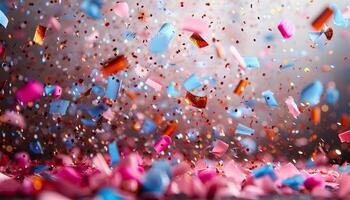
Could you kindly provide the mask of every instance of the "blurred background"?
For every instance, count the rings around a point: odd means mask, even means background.
[[[212,158],[210,151],[218,138],[231,145],[225,156],[239,159],[259,159],[268,157],[278,160],[309,159],[315,153],[324,151],[332,161],[340,163],[349,159],[348,144],[339,142],[338,133],[349,129],[349,71],[350,33],[349,27],[339,27],[329,21],[327,25],[333,29],[333,38],[329,40],[323,35],[315,42],[310,39],[310,33],[315,32],[309,24],[332,2],[319,0],[311,1],[296,0],[212,1],[165,1],[159,0],[127,1],[129,8],[129,17],[120,18],[112,11],[117,1],[102,1],[101,19],[90,18],[80,9],[82,1],[69,0],[37,1],[1,1],[1,9],[9,19],[8,28],[1,27],[0,38],[2,46],[6,49],[0,70],[1,94],[0,112],[17,109],[25,118],[27,126],[22,130],[7,124],[1,124],[1,153],[10,155],[21,150],[30,151],[30,143],[40,142],[43,152],[32,156],[45,159],[61,153],[69,153],[78,148],[82,155],[92,155],[96,152],[105,152],[109,141],[116,139],[122,152],[136,151],[150,157],[167,157],[171,159],[180,155],[194,161],[201,157]],[[106,79],[99,74],[102,64],[118,55],[125,55],[130,65],[116,75],[122,82],[121,94],[111,107],[112,119],[100,118],[93,127],[82,123],[81,119],[89,116],[81,108],[96,106],[103,99],[89,90],[95,86],[106,87]],[[19,105],[14,95],[17,89],[30,80],[37,80],[47,85],[60,85],[63,90],[61,98],[71,101],[66,116],[56,116],[49,113],[50,102],[55,98],[45,97],[29,105]],[[319,104],[315,106],[321,109],[321,121],[316,124],[312,122],[311,111],[314,107],[302,106],[298,98],[303,88],[315,80],[322,81],[324,91]],[[201,78],[203,85],[195,91],[207,95],[208,103],[205,109],[198,109],[186,103],[183,82],[193,74]],[[186,17],[198,18],[208,24],[209,31],[201,35],[210,45],[204,48],[198,48],[190,40],[191,33],[180,29]],[[176,27],[176,34],[164,54],[152,54],[149,47],[151,38],[155,36],[164,23],[170,23]],[[154,152],[153,145],[171,122],[178,125],[172,137],[173,143],[167,151],[159,155]],[[253,56],[259,59],[261,67],[243,72],[229,51],[233,44],[242,56]],[[276,28],[283,18],[296,25],[295,35],[286,41]],[[303,112],[297,119],[293,118],[284,102],[288,96],[292,96]],[[48,27],[43,46],[32,42],[37,25]],[[279,108],[267,107],[261,93],[270,89],[279,103]],[[253,136],[238,136],[234,131],[238,123],[251,127],[255,132]],[[328,103],[325,97],[326,91],[329,87],[338,89],[340,96],[335,104]],[[248,80],[249,84],[241,96],[234,95],[233,91],[241,79]],[[150,77],[162,83],[162,90],[158,92],[144,83]],[[148,118],[157,126],[149,135],[142,131]],[[180,94],[176,97],[169,97],[167,88],[172,81]],[[221,45],[225,52],[225,58],[220,58],[216,52],[216,45]],[[335,2],[341,10],[345,10],[350,3],[344,0]],[[60,24],[60,30],[50,26],[50,20],[54,16]],[[236,109],[245,113],[239,116],[229,115]]]

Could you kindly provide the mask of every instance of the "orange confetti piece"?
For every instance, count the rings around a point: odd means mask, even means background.
[[[242,94],[245,88],[248,84],[248,81],[242,79],[236,87],[234,91],[235,94],[239,96]]]
[[[327,7],[328,8],[325,8],[322,12],[312,23],[312,27],[316,30],[318,31],[322,29],[323,25],[331,18],[333,14],[333,10],[331,8]]]
[[[318,107],[316,107],[312,109],[311,114],[311,119],[314,124],[315,125],[319,124],[321,119],[321,109]]]
[[[119,55],[121,56],[118,56],[112,60],[107,62],[104,64],[102,69],[101,70],[103,75],[108,76],[115,74],[122,70],[128,66],[128,62],[127,58],[123,55]]]
[[[207,103],[207,96],[197,96],[187,91],[186,96],[186,102],[192,106],[199,108],[205,108]]]
[[[171,136],[175,132],[175,128],[176,129],[178,124],[175,122],[168,124],[165,130],[164,131],[163,135]]]
[[[43,45],[44,44],[44,40],[47,28],[43,26],[39,25],[38,25],[36,29],[35,34],[33,40],[36,43],[40,45]]]
[[[190,38],[190,39],[193,43],[194,44],[199,48],[203,48],[209,45],[208,44],[198,33],[193,33]]]

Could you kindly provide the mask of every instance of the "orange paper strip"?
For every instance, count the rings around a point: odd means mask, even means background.
[[[321,111],[319,107],[316,107],[312,109],[311,114],[311,119],[314,124],[315,125],[319,124],[321,119]]]
[[[191,105],[198,108],[205,108],[207,103],[207,96],[197,96],[187,91],[186,96],[186,102]]]
[[[103,75],[105,76],[109,76],[113,74],[115,74],[122,70],[128,66],[128,61],[126,57],[122,55],[121,55],[119,56],[118,56],[112,60],[107,62],[104,64],[102,69],[101,70]]]
[[[193,43],[194,44],[199,48],[202,48],[208,46],[208,43],[197,33],[193,33],[190,38],[190,39]]]
[[[242,94],[245,88],[248,84],[248,81],[242,79],[236,87],[234,91],[235,94],[239,96]]]
[[[323,25],[331,18],[333,14],[333,10],[331,8],[327,7],[328,8],[325,8],[321,14],[312,22],[312,27],[316,30],[318,31],[322,29]]]
[[[36,29],[35,34],[33,40],[36,43],[40,45],[43,45],[44,44],[44,40],[47,28],[43,26],[39,25],[38,25]]]

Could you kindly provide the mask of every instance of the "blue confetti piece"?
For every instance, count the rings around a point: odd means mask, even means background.
[[[232,108],[228,110],[227,113],[231,116],[237,119],[241,118],[243,114],[242,110],[239,108]]]
[[[108,147],[109,154],[111,159],[111,163],[113,167],[114,166],[120,161],[120,158],[118,148],[116,141],[113,141],[115,142],[109,144]]]
[[[247,135],[252,135],[255,131],[255,130],[248,127],[239,123],[236,128],[235,132],[236,134]]]
[[[335,3],[331,3],[333,4],[330,4],[330,6],[332,9],[334,13],[333,14],[333,23],[338,26],[343,27],[348,27],[349,23],[349,21],[343,17],[342,11],[339,8]]]
[[[322,83],[318,80],[306,86],[302,91],[300,97],[300,101],[303,103],[307,103],[313,106],[318,104],[323,91],[323,87]]]
[[[37,154],[43,154],[43,151],[40,143],[37,139],[34,143],[29,143],[29,148],[32,153]]]
[[[105,97],[111,99],[111,100],[115,100],[118,96],[119,98],[119,94],[122,82],[121,80],[114,76],[110,76],[107,81],[107,86],[105,94]]]
[[[335,88],[328,88],[326,92],[326,101],[327,103],[332,105],[336,104],[339,99],[340,94],[339,91]]]
[[[129,40],[135,39],[136,37],[136,33],[134,32],[126,31],[126,33],[125,31],[123,35],[124,39]]]
[[[257,58],[258,57],[243,57],[245,63],[247,67],[247,68],[251,69],[252,68],[259,68],[260,66],[260,64]]]
[[[175,35],[176,34],[176,30],[174,26],[173,25],[169,23],[164,23],[166,24],[163,24],[156,36],[154,36],[151,40],[150,48],[151,52],[155,54],[162,53],[166,52],[171,41]]]
[[[153,120],[148,118],[147,117],[144,121],[144,122],[141,129],[141,133],[144,134],[149,134],[155,131],[157,127]]]
[[[53,86],[47,86],[49,85],[45,86],[44,91],[46,96],[48,96],[52,95],[55,89],[55,86],[51,85]]]
[[[96,126],[96,122],[93,121],[88,119],[81,119],[81,121],[84,125],[92,127],[92,126]]]
[[[249,138],[245,138],[241,140],[240,143],[242,146],[247,152],[247,154],[251,154],[255,153],[257,149],[257,145],[256,145],[255,141]]]
[[[7,13],[8,11],[8,7],[4,1],[0,1],[0,9],[3,13]]]
[[[346,173],[350,172],[350,166],[348,163],[347,165],[341,166],[338,167],[338,171],[342,173]]]
[[[3,14],[2,10],[0,10],[0,21],[1,25],[5,28],[7,28],[8,23],[8,19],[4,13]]]
[[[70,101],[66,100],[54,100],[50,105],[50,111],[48,111],[52,114],[65,115],[68,107],[70,103]]]
[[[103,200],[124,200],[124,198],[116,192],[113,188],[106,187],[101,189],[100,189],[98,193],[98,196]]]
[[[104,90],[101,86],[97,85],[95,86],[93,86],[91,92],[92,90],[92,93],[100,97],[103,97],[104,95]]]
[[[76,98],[77,98],[81,95],[80,94],[86,91],[86,87],[82,85],[76,85],[74,83],[71,89],[71,95]]]
[[[44,171],[49,168],[48,165],[40,164],[42,165],[39,165],[33,166],[32,170],[34,174],[39,174],[43,172]]]
[[[199,78],[199,77],[194,74],[193,73],[190,77],[183,82],[183,85],[187,91],[191,91],[202,86],[202,84]]]
[[[91,109],[88,110],[89,115],[94,118],[100,117],[106,110],[107,112],[108,106],[108,105],[104,103],[101,103]]]
[[[147,172],[143,179],[142,186],[143,184],[143,191],[146,192],[150,192],[163,194],[166,190],[170,182],[170,174],[171,176],[170,165],[165,161],[158,161],[153,164],[153,165],[151,169]]]
[[[323,32],[310,32],[308,35],[311,41],[316,44],[317,43],[318,43],[321,36],[322,36]]]
[[[88,16],[94,19],[98,19],[102,18],[101,10],[103,5],[101,0],[84,0],[81,5],[81,10]]]
[[[279,105],[273,94],[270,90],[266,90],[268,91],[264,91],[262,94],[262,95],[264,98],[267,105],[273,108],[275,108],[279,106]]]
[[[283,184],[281,185],[286,185],[290,187],[295,190],[298,190],[300,186],[302,186],[304,182],[305,178],[303,175],[298,175],[294,176],[290,178],[286,179],[281,182]]]
[[[296,65],[292,63],[288,63],[288,64],[281,65],[281,69],[283,69],[284,70],[295,66]]]
[[[276,180],[277,178],[277,177],[272,166],[273,165],[267,164],[263,166],[252,171],[252,175],[256,178],[260,178],[267,175],[273,180]]]
[[[275,37],[273,33],[267,33],[264,38],[265,38],[265,41],[268,42],[272,42],[275,38]]]
[[[180,92],[175,89],[175,84],[176,86],[175,82],[170,82],[167,88],[167,92],[168,96],[172,97],[176,97],[180,96]]]

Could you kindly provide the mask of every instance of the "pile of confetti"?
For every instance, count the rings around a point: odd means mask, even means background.
[[[13,196],[34,196],[40,199],[97,198],[103,199],[168,198],[216,198],[231,197],[253,199],[268,195],[307,195],[326,198],[336,197],[344,198],[350,195],[350,166],[346,163],[350,158],[350,106],[348,73],[350,45],[350,3],[344,0],[336,3],[325,1],[280,0],[197,1],[133,0],[124,1],[108,0],[56,0],[48,1],[0,0],[0,99],[1,146],[0,151],[0,195]]]

